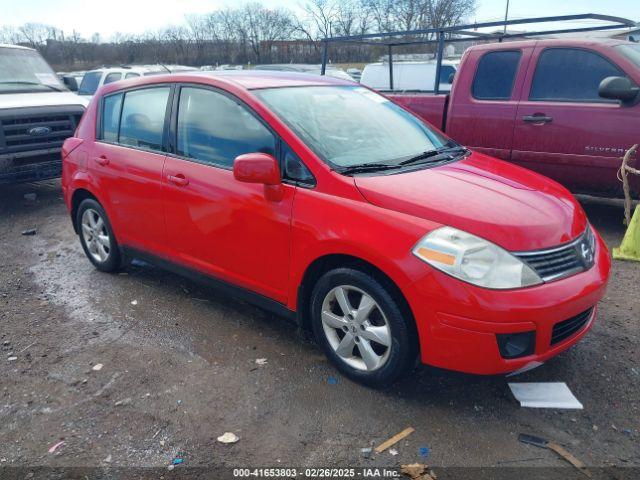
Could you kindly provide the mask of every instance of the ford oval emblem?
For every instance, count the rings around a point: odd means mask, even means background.
[[[32,136],[40,136],[48,134],[52,131],[51,127],[43,126],[37,126],[39,127],[34,127],[29,129],[27,133]]]

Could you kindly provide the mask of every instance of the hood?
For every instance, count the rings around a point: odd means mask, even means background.
[[[553,247],[574,239],[585,230],[587,223],[586,215],[575,199],[564,187],[549,179],[526,169],[478,153],[474,153],[466,159],[434,168],[392,175],[354,177],[356,185],[366,200],[375,205],[457,228],[489,240],[510,251],[522,251]]]
[[[55,92],[22,93],[8,93],[0,94],[0,109],[13,108],[51,106],[59,106],[78,105],[86,108],[88,104],[88,100],[71,92]]]

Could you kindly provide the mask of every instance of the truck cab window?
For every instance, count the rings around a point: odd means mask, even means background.
[[[530,90],[529,100],[536,101],[593,102],[616,102],[601,98],[598,93],[599,84],[604,78],[612,76],[625,76],[624,72],[601,55],[587,50],[574,48],[548,48],[540,54]]]
[[[474,98],[481,100],[510,100],[520,59],[522,55],[520,51],[493,51],[483,55],[479,61],[472,88],[472,94]]]

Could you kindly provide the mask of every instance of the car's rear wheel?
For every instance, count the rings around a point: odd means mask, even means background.
[[[100,204],[96,201],[92,199],[84,199],[77,209],[76,223],[83,249],[88,258],[91,262],[98,270],[106,272],[112,272],[118,269],[121,263],[119,248],[114,235],[106,213]]]
[[[388,288],[371,275],[362,271],[349,268],[340,268],[328,272],[319,279],[313,291],[311,301],[312,324],[315,336],[328,357],[342,373],[357,381],[374,386],[382,386],[390,383],[409,370],[415,355],[415,339],[411,337],[410,319],[404,314],[400,305]]]

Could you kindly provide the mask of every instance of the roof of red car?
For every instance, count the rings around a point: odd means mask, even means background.
[[[347,85],[352,84],[352,82],[328,76],[322,76],[318,75],[294,72],[254,70],[243,70],[241,71],[218,71],[186,72],[177,74],[182,78],[187,77],[194,77],[194,79],[200,79],[203,77],[209,77],[219,79],[230,83],[234,83],[244,88],[249,89],[269,88],[303,86],[332,85]]]

